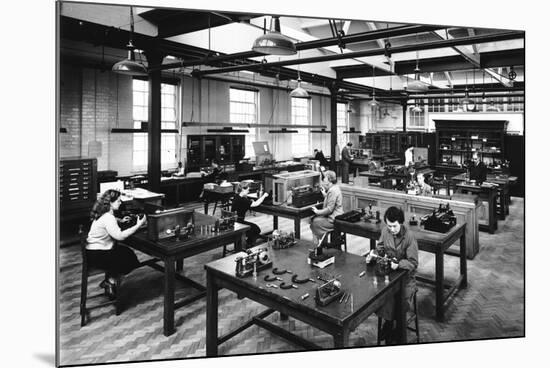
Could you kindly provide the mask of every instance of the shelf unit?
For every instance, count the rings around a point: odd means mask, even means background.
[[[416,147],[427,147],[429,150],[429,155],[432,156],[434,141],[435,138],[434,133],[419,132],[411,131],[400,132],[388,131],[383,131],[381,132],[377,132],[367,133],[363,136],[359,136],[359,148],[372,149],[373,154],[380,155],[386,155],[390,154],[397,155],[402,155],[409,144]],[[433,161],[433,157],[429,157],[428,161],[431,165]]]
[[[68,158],[60,160],[59,169],[59,193],[60,215],[63,220],[76,217],[88,215],[97,196],[97,158]]]
[[[211,161],[216,158],[221,165],[230,165],[236,163],[244,158],[245,142],[245,135],[237,135],[221,134],[219,135],[189,135],[187,138],[187,168],[195,169],[210,165]]]
[[[465,171],[465,167],[471,159],[473,152],[479,152],[483,161],[489,166],[498,164],[503,162],[505,158],[505,136],[507,121],[501,120],[434,120],[436,129],[436,168],[440,174],[444,174],[453,175]]]

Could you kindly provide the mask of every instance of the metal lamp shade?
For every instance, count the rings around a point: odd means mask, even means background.
[[[310,97],[307,91],[299,86],[298,87],[291,91],[290,94],[291,97],[300,98],[308,98]]]
[[[295,89],[290,92],[290,96],[292,97],[299,98],[308,98],[310,97],[307,91],[301,87],[301,81],[299,78],[298,82],[298,86]]]
[[[261,36],[256,39],[251,50],[265,54],[276,55],[293,55],[297,53],[295,44],[288,38],[276,31],[271,31]]]
[[[427,90],[428,90],[428,86],[424,83],[418,79],[413,79],[407,86],[407,90],[411,92],[423,92]]]
[[[148,75],[146,67],[142,64],[132,60],[131,61],[130,56],[128,59],[122,60],[113,65],[112,70],[113,72],[126,75],[135,76],[146,76]],[[129,53],[133,53],[130,50]]]
[[[371,107],[375,107],[379,106],[379,102],[375,100],[377,99],[374,98],[374,95],[372,99],[369,103],[369,104]]]
[[[423,110],[420,106],[416,105],[412,108],[412,110],[411,111],[415,113],[421,113]]]

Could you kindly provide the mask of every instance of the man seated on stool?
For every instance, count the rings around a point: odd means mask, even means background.
[[[331,170],[327,170],[321,185],[321,191],[324,197],[324,200],[322,209],[318,209],[314,206],[311,208],[315,215],[311,220],[310,228],[313,235],[313,242],[317,244],[319,239],[321,239],[325,233],[330,232],[334,229],[334,217],[343,213],[342,194],[338,185],[336,185],[337,181],[336,173]]]
[[[259,226],[254,223],[245,220],[246,212],[252,207],[256,207],[260,205],[269,194],[265,192],[261,195],[258,193],[259,198],[254,201],[248,197],[249,192],[250,190],[248,182],[242,182],[238,184],[236,196],[233,198],[232,211],[237,213],[237,222],[250,226],[250,230],[246,234],[248,247],[255,245],[256,240],[259,236],[261,232]]]
[[[407,302],[408,311],[412,308],[413,296],[416,290],[416,281],[415,277],[418,264],[418,248],[416,240],[413,234],[404,224],[404,214],[402,210],[394,206],[390,206],[386,211],[384,215],[384,219],[386,226],[381,232],[381,236],[377,243],[376,248],[377,254],[383,251],[387,258],[396,258],[391,263],[392,270],[400,269],[404,269],[408,271],[405,282],[405,298]],[[385,320],[381,333],[381,340],[386,340],[386,344],[393,340],[394,302],[392,298],[376,312],[379,317]],[[366,257],[366,262],[369,263],[376,257],[371,250]]]
[[[475,180],[478,185],[486,181],[487,175],[487,168],[485,164],[481,161],[480,154],[477,152],[475,152],[472,157],[473,163],[469,170],[470,174],[470,180]]]

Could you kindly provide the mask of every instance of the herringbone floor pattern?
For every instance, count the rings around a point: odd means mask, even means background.
[[[59,362],[63,365],[105,363],[195,357],[205,356],[205,298],[176,311],[175,317],[177,332],[168,338],[162,334],[163,301],[162,296],[162,274],[149,268],[136,269],[125,279],[121,295],[125,303],[122,314],[116,317],[113,307],[109,307],[93,310],[88,326],[80,328],[79,307],[81,260],[78,245],[60,249],[59,331],[60,353]],[[440,323],[434,319],[434,293],[432,287],[419,283],[418,301],[421,343],[508,337],[520,337],[524,335],[524,206],[522,198],[513,198],[510,214],[505,221],[499,221],[499,229],[493,236],[480,231],[480,251],[474,260],[468,261],[468,288],[457,292],[448,304],[445,321]],[[258,327],[254,326],[220,346],[220,354],[231,355],[271,352],[297,351],[302,349]],[[219,325],[220,334],[230,331],[264,309],[264,307],[247,299],[240,300],[231,292],[224,290],[220,292]],[[267,319],[326,348],[332,348],[332,337],[297,320],[280,321],[278,314],[273,314]],[[184,273],[196,281],[205,283],[203,264],[221,257],[221,249],[196,256],[185,260]],[[350,338],[350,346],[370,346],[376,344],[376,317],[371,316],[353,332]],[[434,257],[421,251],[419,273],[434,275]],[[348,236],[349,250],[361,254],[368,248],[368,242],[362,238]],[[452,277],[458,273],[458,257],[446,257],[445,276]],[[272,227],[271,216],[255,214],[249,218],[265,230]],[[302,221],[303,239],[312,239],[307,222]],[[293,222],[280,218],[279,225],[282,229],[292,230]],[[180,297],[196,291],[182,286],[176,294]],[[90,281],[90,289],[97,288],[102,276]],[[415,342],[414,335],[410,331],[409,341]],[[202,211],[201,204],[194,204],[197,210]]]

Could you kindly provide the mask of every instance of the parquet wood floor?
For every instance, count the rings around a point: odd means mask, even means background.
[[[149,268],[136,269],[124,280],[121,297],[125,300],[123,313],[118,317],[111,306],[92,311],[92,318],[87,326],[80,328],[79,308],[81,263],[79,249],[77,245],[60,248],[59,254],[59,320],[58,325],[60,349],[59,361],[62,365],[107,363],[205,356],[205,298],[176,311],[175,317],[177,332],[168,338],[162,334],[163,301],[162,296],[162,274]],[[418,301],[421,343],[524,336],[524,203],[522,198],[514,198],[506,221],[499,221],[497,232],[493,235],[480,231],[480,251],[474,260],[468,260],[468,288],[457,292],[448,304],[445,322],[437,322],[434,318],[434,293],[432,287],[419,283]],[[271,352],[296,351],[300,348],[255,325],[220,346],[220,354],[231,355]],[[219,297],[220,309],[219,329],[221,334],[230,331],[264,309],[261,305],[246,299],[240,300],[231,292],[222,290]],[[273,322],[326,348],[332,348],[332,338],[324,333],[296,320],[280,321],[277,313],[268,318]],[[221,249],[186,259],[183,273],[195,280],[205,284],[204,264],[221,256]],[[371,316],[353,332],[350,338],[350,346],[371,346],[376,344],[376,317]],[[360,255],[368,249],[368,241],[361,238],[348,236],[349,250]],[[419,272],[434,275],[434,257],[421,251]],[[452,277],[458,273],[458,257],[446,257],[445,264],[446,276]],[[271,216],[254,214],[248,219],[255,222],[263,229],[271,229],[272,223]],[[305,220],[301,222],[303,239],[312,239],[308,224]],[[279,225],[284,230],[292,230],[293,222],[280,218]],[[176,294],[182,296],[196,291],[182,286]],[[97,288],[102,277],[90,281],[90,288]],[[191,206],[202,212],[202,205],[197,203]],[[409,341],[414,341],[414,334],[410,332]]]

